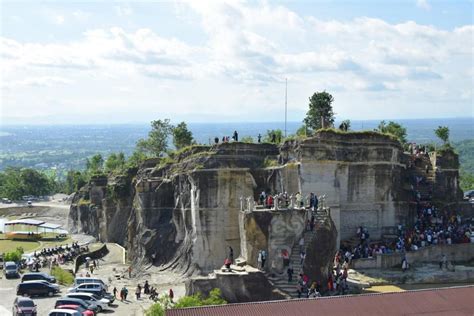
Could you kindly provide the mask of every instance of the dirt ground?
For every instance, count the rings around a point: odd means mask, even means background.
[[[145,310],[154,303],[147,296],[141,295],[140,299],[135,298],[135,291],[138,284],[144,285],[146,279],[151,286],[155,287],[160,295],[168,292],[172,287],[176,299],[185,295],[184,277],[171,272],[161,271],[156,267],[140,270],[132,267],[131,279],[128,274],[129,263],[124,262],[124,249],[117,244],[107,244],[109,251],[107,255],[98,261],[100,267],[92,274],[108,284],[110,293],[115,286],[119,292],[125,285],[129,292],[127,300],[123,302],[116,300],[109,310],[102,312],[106,314],[110,314],[128,316],[143,315]],[[0,208],[0,217],[33,218],[63,225],[67,228],[67,217],[69,206],[61,203],[51,202],[47,203],[36,203],[35,207],[18,207]],[[16,296],[16,287],[20,283],[19,279],[8,279],[0,278],[0,316],[11,315],[12,304]],[[54,297],[33,298],[38,307],[38,315],[46,315],[54,306],[56,300],[67,293],[68,286],[61,286],[61,292]],[[94,241],[89,235],[72,235],[72,239],[81,243]],[[86,274],[85,266],[82,266],[78,272],[77,276]],[[72,268],[72,265],[67,266],[63,268]]]

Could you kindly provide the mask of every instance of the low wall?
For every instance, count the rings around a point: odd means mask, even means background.
[[[416,251],[407,252],[405,255],[409,264],[414,264],[424,262],[439,262],[439,261],[444,253],[447,257],[447,261],[460,262],[465,262],[474,259],[474,243],[467,243],[463,244],[445,245],[440,245],[424,247]],[[366,258],[356,259],[352,261],[352,269],[359,269],[384,268],[391,268],[400,266],[403,254],[399,253],[395,253],[391,254],[387,254],[377,255],[373,258]]]
[[[80,266],[86,262],[86,258],[89,257],[93,260],[101,258],[105,256],[109,251],[105,243],[102,247],[94,251],[86,253],[80,255],[76,258],[75,263],[74,273],[78,273],[76,272],[78,271]]]

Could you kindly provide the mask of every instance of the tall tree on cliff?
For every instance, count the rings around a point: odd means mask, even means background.
[[[449,132],[450,132],[448,127],[446,126],[439,126],[435,131],[436,136],[442,140],[445,145],[448,143],[449,139]]]
[[[151,122],[151,126],[152,128],[148,135],[148,139],[140,139],[137,143],[137,149],[149,155],[158,157],[167,150],[168,146],[168,138],[172,131],[173,127],[170,123],[170,119],[165,119],[163,120],[156,120]]]
[[[401,125],[398,123],[391,121],[387,124],[384,120],[380,122],[380,123],[377,130],[382,133],[385,133],[390,134],[396,137],[403,144],[407,143],[406,142],[406,134],[407,136],[406,128]]]
[[[90,158],[86,159],[86,171],[89,173],[94,173],[101,172],[103,169],[104,160],[101,154],[96,154]]]
[[[185,122],[181,122],[176,126],[172,128],[173,139],[173,143],[177,150],[190,145],[193,143],[193,137],[192,132],[188,130],[187,125]]]
[[[335,120],[334,115],[335,115],[332,108],[332,104],[334,100],[333,96],[325,91],[314,93],[309,99],[309,109],[304,120],[305,125],[315,131],[321,128],[328,128],[333,126]]]

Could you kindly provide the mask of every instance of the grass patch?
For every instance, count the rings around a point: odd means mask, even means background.
[[[0,253],[2,253],[16,250],[19,247],[24,248],[22,249],[26,252],[30,252],[40,247],[40,243],[36,241],[25,241],[11,240],[4,239],[0,240]]]
[[[59,267],[53,267],[51,271],[51,275],[55,277],[58,283],[64,285],[72,285],[74,281],[74,277],[70,272]]]
[[[273,158],[266,157],[263,163],[264,168],[273,167],[279,166],[279,164],[277,160],[275,159],[271,159]]]

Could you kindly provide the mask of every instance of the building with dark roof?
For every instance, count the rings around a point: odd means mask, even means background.
[[[474,316],[474,286],[467,286],[433,289],[407,291],[403,292],[325,297],[313,299],[302,299],[248,303],[178,309],[171,309],[166,312],[166,316],[211,316],[216,315],[223,316],[239,315],[243,316],[256,315],[260,316],[269,315],[273,316],[314,315],[381,315],[385,316],[396,315],[434,315],[438,316],[447,315],[464,315]]]

